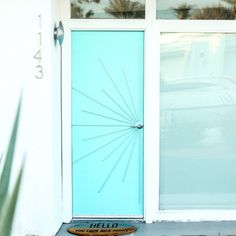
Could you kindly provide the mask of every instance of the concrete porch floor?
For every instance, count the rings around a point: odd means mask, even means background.
[[[133,236],[236,236],[236,221],[222,221],[220,222],[188,222],[184,223],[180,222],[159,222],[151,224],[147,224],[139,222],[124,222],[132,225],[136,227],[137,231],[134,233],[128,235]],[[85,221],[75,221],[69,224],[63,224],[58,232],[55,236],[72,236],[73,234],[68,233],[66,229],[81,222],[87,222]]]

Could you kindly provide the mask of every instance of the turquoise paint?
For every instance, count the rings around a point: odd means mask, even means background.
[[[236,157],[235,153],[236,141],[236,70],[234,60],[236,56],[235,46],[236,34],[202,34],[198,33],[180,34],[162,34],[161,55],[161,120],[160,125],[161,129],[160,142],[160,206],[161,210],[188,209],[236,209]]]
[[[143,215],[143,129],[131,128],[138,121],[143,121],[143,85],[144,63],[144,33],[137,31],[72,31],[72,134],[73,208],[73,216],[116,216]]]

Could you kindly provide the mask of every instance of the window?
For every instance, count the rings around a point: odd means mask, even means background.
[[[97,153],[87,160],[87,168],[82,167],[85,176],[98,180],[97,172],[103,174],[100,186],[106,191],[114,176],[122,192],[122,176],[129,165],[139,169],[143,186],[139,185],[143,195],[135,194],[143,203],[138,214],[121,214],[117,211],[106,216],[98,209],[95,215],[91,216],[95,211],[91,208],[91,212],[85,217],[117,218],[144,219],[147,223],[159,220],[236,220],[235,185],[234,181],[236,174],[234,167],[236,160],[234,156],[234,130],[235,96],[234,91],[236,70],[234,64],[236,53],[236,29],[234,20],[193,20],[192,16],[203,7],[220,3],[215,1],[199,4],[193,2],[186,20],[179,20],[174,6],[183,3],[175,1],[155,1],[149,0],[137,2],[139,6],[146,7],[141,16],[130,11],[114,16],[105,12],[106,4],[121,3],[121,1],[62,1],[62,19],[65,25],[66,33],[63,48],[63,98],[64,110],[63,117],[64,143],[63,147],[64,155],[63,167],[64,189],[64,213],[67,220],[79,215],[72,213],[73,206],[72,199],[72,184],[78,181],[70,177],[76,175],[72,167],[72,153],[78,153],[77,159],[94,151]],[[143,134],[139,150],[143,159],[138,155],[134,155],[123,167],[116,154],[109,160],[116,160],[111,167],[100,168],[100,162],[90,169],[89,166],[95,158],[105,159],[100,152],[102,147],[107,148],[106,144],[114,140],[108,135],[119,135],[123,131],[107,129],[99,134],[94,130],[77,132],[71,125],[76,125],[82,116],[78,115],[82,110],[86,121],[90,125],[95,121],[101,122],[102,115],[108,122],[108,117],[121,120],[128,114],[125,103],[133,110],[132,99],[136,100],[133,104],[139,104],[140,118],[132,120],[126,128],[132,130],[138,134]],[[89,141],[81,149],[82,140],[98,136],[105,137],[107,142],[95,143],[94,148],[89,147]],[[129,81],[127,87],[124,73],[128,79],[133,70],[140,79],[139,82]],[[219,2],[232,13],[235,5],[228,1]],[[129,160],[131,145],[124,156],[120,148],[121,160]],[[91,78],[84,81],[82,77],[92,73],[96,82],[94,87]],[[90,194],[104,199],[101,191],[97,187],[96,194]],[[73,116],[73,102],[80,111]],[[94,55],[95,51],[104,52],[104,58]],[[125,195],[117,193],[117,198],[126,200]],[[134,46],[139,54],[132,59]],[[80,94],[72,90],[75,82]],[[133,160],[141,160],[142,165],[134,164]],[[116,200],[112,196],[110,204],[115,204]],[[110,151],[119,148],[118,142]],[[71,149],[72,144],[77,147],[76,151]],[[113,121],[109,120],[108,125],[114,125]],[[91,35],[88,39],[82,38],[86,35]],[[107,92],[110,85],[113,92]],[[76,11],[81,7],[81,15]],[[129,35],[129,40],[124,40],[125,36]],[[73,41],[78,35],[78,43]],[[82,183],[84,189],[90,187]],[[85,193],[82,200],[87,201]],[[86,88],[90,87],[86,83],[90,83],[91,91]],[[79,136],[78,143],[74,136]],[[83,98],[80,104],[76,102]],[[84,49],[77,50],[77,46]],[[79,71],[73,73],[74,68]],[[108,112],[114,116],[107,116]],[[82,133],[88,135],[83,138]],[[124,188],[127,194],[129,189]],[[80,213],[79,206],[76,211]],[[90,15],[85,15],[91,10]]]
[[[168,1],[164,0],[157,0],[157,17],[160,19],[177,19],[184,20],[188,19],[197,20],[211,20],[209,19],[218,20],[231,20],[235,19],[236,13],[236,0],[205,0],[201,1],[197,0],[186,1],[180,0],[172,0]]]
[[[145,16],[145,4],[144,0],[104,0],[71,0],[71,18],[75,18],[73,19],[80,18],[97,18],[104,19],[109,18],[132,19],[134,18],[139,19],[143,19]]]
[[[236,189],[235,179],[236,175],[235,167],[236,159],[234,147],[236,140],[235,124],[236,100],[236,68],[232,59],[236,57],[236,34],[210,33],[169,33],[161,35],[161,83],[160,92],[161,96],[160,153],[160,209],[166,210],[185,209],[236,209],[235,197]]]

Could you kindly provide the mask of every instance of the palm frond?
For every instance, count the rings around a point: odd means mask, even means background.
[[[209,19],[216,20],[230,20],[235,19],[235,17],[231,9],[224,7],[220,5],[212,5],[214,6],[205,7],[200,9],[196,9],[193,13],[192,12],[191,19],[201,19],[205,20]]]
[[[173,9],[178,19],[187,19],[190,15],[190,10],[192,9],[192,5],[190,5],[186,3],[183,3],[179,4],[175,7]]]
[[[17,135],[19,119],[20,115],[21,105],[21,100],[20,100],[15,118],[15,119],[9,143],[3,168],[0,178],[0,212],[6,199],[9,186],[11,172],[14,155],[15,148]]]
[[[3,167],[0,178],[0,234],[6,236],[10,236],[11,234],[12,227],[17,201],[20,186],[23,172],[23,165],[22,167],[19,174],[14,187],[13,189],[13,193],[9,196],[9,187],[11,175],[12,165],[13,165],[15,149],[19,122],[21,107],[21,99],[20,99],[11,134],[10,139],[7,150],[5,159],[3,165]]]
[[[145,16],[145,6],[142,4],[136,1],[126,0],[110,0],[109,2],[109,6],[104,9],[106,13],[107,13],[117,18],[144,18]]]
[[[236,0],[223,0],[223,1],[232,5],[236,5]]]
[[[23,173],[23,167],[22,167],[18,176],[16,183],[14,187],[14,190],[12,194],[9,198],[9,200],[5,203],[5,207],[4,211],[0,215],[1,219],[0,222],[0,226],[1,234],[5,236],[10,236],[11,234],[14,216],[17,202],[19,191]]]

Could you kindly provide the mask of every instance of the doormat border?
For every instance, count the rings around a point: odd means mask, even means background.
[[[137,231],[137,228],[135,226],[121,222],[98,222],[94,221],[96,222],[82,222],[67,228],[67,231],[72,234],[82,236],[112,236],[128,234],[132,233]]]

